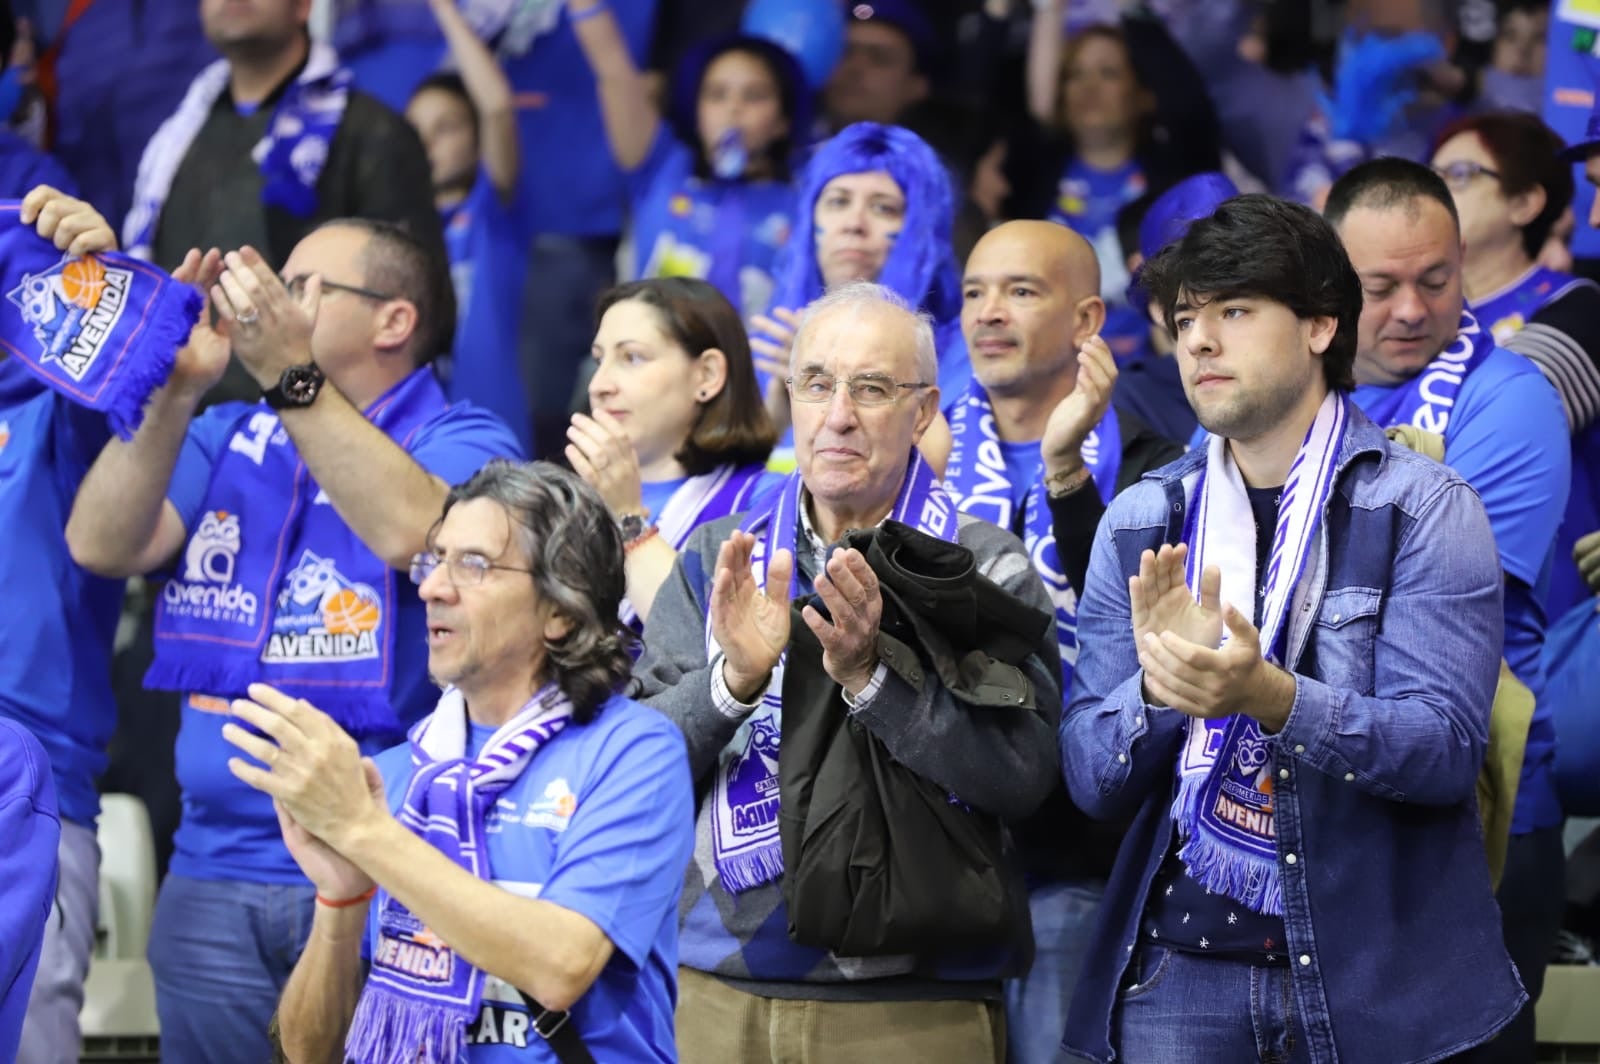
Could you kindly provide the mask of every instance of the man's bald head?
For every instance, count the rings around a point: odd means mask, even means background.
[[[1008,263],[1032,267],[1031,272],[1050,275],[1066,286],[1076,299],[1100,292],[1100,270],[1092,245],[1076,231],[1055,222],[1035,220],[1017,220],[1004,223],[991,230],[979,240],[969,258],[969,273],[974,265],[987,266],[993,263]]]
[[[962,326],[976,378],[993,395],[1036,389],[1041,381],[1070,385],[1076,377],[1076,353],[1082,343],[1100,330],[1106,313],[1099,295],[1100,272],[1093,248],[1083,237],[1067,227],[1048,221],[1011,221],[995,228],[980,239],[969,257],[963,280]]]

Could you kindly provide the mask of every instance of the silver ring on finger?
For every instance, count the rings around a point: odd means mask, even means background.
[[[256,324],[259,319],[259,311],[253,307],[248,307],[244,310],[236,313],[235,320],[242,326],[248,327]]]

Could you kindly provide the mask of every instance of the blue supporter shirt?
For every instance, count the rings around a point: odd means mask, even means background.
[[[457,323],[446,393],[452,402],[466,401],[497,414],[515,433],[524,453],[531,455],[532,417],[518,354],[521,300],[527,265],[524,213],[515,189],[510,203],[502,199],[482,169],[464,201],[440,213],[457,301]]]
[[[635,242],[633,278],[680,276],[710,281],[747,318],[765,311],[772,300],[774,260],[790,236],[793,190],[788,183],[768,180],[726,181],[695,176],[693,151],[673,137],[664,121],[643,164],[627,176]]]
[[[1040,448],[1040,441],[1018,442],[999,441],[1000,448],[1007,476],[1012,488],[1013,513],[1018,515],[1019,523],[1026,512],[1027,496],[1039,480],[1043,463]],[[1007,529],[1016,533],[1017,528]]]
[[[503,65],[515,91],[521,145],[529,165],[522,167],[521,182],[531,232],[584,236],[613,236],[621,231],[627,192],[624,176],[614,161],[606,139],[595,77],[573,33],[570,14],[564,12],[554,29],[536,38],[524,55],[503,58]],[[644,69],[657,0],[613,0],[607,5],[620,26],[635,65]]]
[[[175,837],[171,871],[190,878],[268,883],[303,883],[304,877],[283,845],[271,799],[234,778],[226,761],[238,751],[221,736],[225,713],[199,708],[210,700],[191,693],[185,697],[175,755],[177,776],[183,795],[183,815]],[[452,485],[467,479],[493,457],[521,457],[517,442],[498,419],[475,407],[455,404],[417,431],[408,453],[421,467]],[[185,439],[167,494],[187,528],[192,528],[200,516],[213,465],[246,403],[226,403],[209,409],[194,420]],[[408,727],[433,708],[438,695],[426,673],[425,608],[414,588],[401,587],[395,623],[395,668],[390,697],[403,725]]]
[[[686,482],[687,477],[673,480],[641,483],[641,500],[653,521],[659,521],[661,514],[679,488]]]
[[[13,719],[34,734],[49,755],[61,817],[92,829],[100,808],[96,780],[104,770],[117,715],[110,679],[112,648],[125,582],[90,575],[71,560],[63,532],[80,482],[110,435],[102,415],[74,404],[44,386],[14,358],[0,359],[0,523],[8,530],[8,541],[0,556],[0,583],[12,602],[0,625],[0,717]]]
[[[616,948],[595,982],[571,1010],[573,1022],[596,1061],[675,1062],[674,1017],[678,952],[678,904],[693,845],[694,805],[684,740],[676,727],[656,711],[618,695],[607,702],[590,724],[571,724],[536,753],[521,776],[499,795],[486,823],[488,863],[494,883],[512,893],[539,898],[590,919]],[[514,987],[492,976],[487,979],[481,1011],[468,1027],[466,1060],[474,1064],[554,1062],[557,1058],[537,1036],[529,1037],[529,1010]],[[400,745],[376,757],[392,810],[401,808],[412,771],[409,745]],[[472,743],[482,745],[495,730],[473,726]],[[369,921],[368,956],[375,941],[375,921]]]
[[[1547,619],[1541,605],[1551,572],[1554,546],[1570,485],[1570,443],[1560,399],[1541,372],[1527,359],[1497,346],[1463,382],[1445,431],[1446,463],[1477,491],[1489,516],[1506,581],[1504,605],[1506,663],[1538,700],[1528,738],[1512,825],[1514,835],[1562,823],[1562,814],[1551,777],[1556,738],[1548,707],[1541,702],[1546,677],[1541,656]],[[1389,386],[1363,384],[1351,396],[1364,410],[1391,390]]]
[[[77,184],[61,165],[52,157],[9,130],[0,129],[0,199],[21,199],[32,189],[40,185],[48,185],[73,196],[78,196]]]
[[[39,744],[20,725],[0,718],[0,810],[0,1060],[14,1061],[57,885],[60,826],[51,779],[52,771]]]
[[[1111,171],[1098,170],[1073,157],[1059,179],[1056,201],[1048,215],[1049,220],[1066,225],[1084,237],[1094,248],[1101,270],[1101,295],[1108,305],[1124,305],[1129,278],[1116,227],[1116,216],[1121,207],[1138,198],[1147,189],[1147,180],[1136,162],[1131,161]]]

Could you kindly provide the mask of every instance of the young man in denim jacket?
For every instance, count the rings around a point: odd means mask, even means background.
[[[1474,787],[1484,752],[1502,640],[1501,577],[1489,522],[1475,493],[1456,474],[1389,441],[1347,398],[1363,292],[1335,233],[1309,210],[1259,195],[1229,200],[1148,266],[1143,281],[1168,317],[1189,398],[1209,436],[1207,443],[1113,500],[1098,533],[1079,616],[1082,652],[1060,731],[1066,781],[1074,799],[1094,816],[1136,813],[1107,892],[1092,961],[1072,1001],[1063,1048],[1078,1058],[1234,1063],[1245,1060],[1434,1062],[1488,1040],[1526,1000],[1504,947],[1477,820]]]

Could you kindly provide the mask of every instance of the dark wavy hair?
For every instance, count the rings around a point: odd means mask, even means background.
[[[1195,222],[1181,240],[1171,244],[1144,266],[1139,282],[1161,308],[1169,330],[1176,336],[1175,307],[1180,300],[1199,306],[1214,300],[1245,297],[1264,299],[1284,305],[1300,319],[1328,316],[1337,320],[1336,332],[1321,360],[1325,379],[1330,390],[1348,391],[1354,387],[1353,368],[1363,296],[1359,278],[1331,224],[1309,208],[1261,193],[1227,199],[1209,216]]]
[[[572,626],[566,636],[546,643],[546,660],[556,682],[572,703],[576,722],[589,722],[607,699],[621,690],[631,676],[636,637],[618,618],[626,587],[621,529],[596,490],[574,473],[546,461],[523,463],[495,458],[465,482],[454,487],[447,496],[439,522],[459,503],[484,498],[499,503],[516,526],[537,594]]]
[[[722,351],[727,369],[725,385],[715,397],[699,405],[697,416],[680,450],[674,456],[689,476],[700,475],[720,465],[765,464],[779,435],[764,406],[756,380],[747,333],[736,309],[711,283],[691,278],[669,277],[648,279],[618,285],[603,293],[596,306],[595,327],[611,307],[631,299],[654,309],[663,332],[693,360],[712,347]]]

